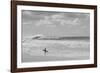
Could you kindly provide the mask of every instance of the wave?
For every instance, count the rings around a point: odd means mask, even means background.
[[[24,42],[25,41],[38,40],[89,40],[90,38],[91,37],[85,36],[81,36],[69,37],[65,37],[53,36],[46,36],[42,35],[38,34],[40,35],[29,36],[31,37],[23,38]]]

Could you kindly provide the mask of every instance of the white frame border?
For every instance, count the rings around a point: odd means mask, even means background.
[[[75,8],[77,9],[73,8],[62,8],[58,7],[60,8],[54,7],[47,7],[33,6],[29,6],[17,5],[17,68],[24,68],[35,67],[39,67],[54,66],[69,65],[80,65],[84,64],[82,65],[87,64],[94,64],[94,10],[92,9],[81,9]],[[82,60],[68,61],[58,61],[44,62],[37,62],[25,63],[21,63],[21,10],[32,10],[47,11],[51,11],[66,12],[79,12],[86,13],[90,13],[90,36],[93,36],[91,37],[90,38],[90,60]]]

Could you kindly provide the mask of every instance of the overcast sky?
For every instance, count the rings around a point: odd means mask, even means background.
[[[52,36],[89,36],[90,32],[90,14],[88,13],[83,13],[67,12],[55,12],[39,11],[23,10],[22,11],[22,32],[24,33],[21,33],[25,36],[39,35]]]

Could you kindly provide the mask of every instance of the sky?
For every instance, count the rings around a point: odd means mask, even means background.
[[[22,10],[22,35],[25,36],[43,35],[46,36],[55,36],[64,37],[62,36],[66,37],[65,36],[67,37],[72,36],[70,37],[77,36],[89,36],[90,34],[90,14],[88,13],[71,12],[58,12],[48,11],[50,12],[46,11],[42,11],[26,10]]]

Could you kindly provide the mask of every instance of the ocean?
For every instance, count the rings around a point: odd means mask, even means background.
[[[74,37],[76,38],[70,37],[72,38],[65,38],[55,39],[54,41],[54,37],[51,41],[51,39],[30,39],[32,38],[28,39],[24,38],[25,41],[22,41],[22,48],[21,53],[22,51],[21,59],[22,57],[22,62],[38,62],[53,61],[63,61],[67,60],[65,61],[69,60],[67,61],[72,60],[86,60],[90,59],[90,42],[89,37]],[[43,51],[46,49],[47,52]]]

